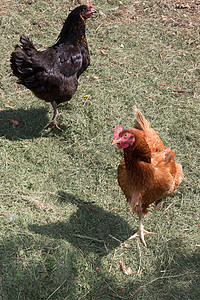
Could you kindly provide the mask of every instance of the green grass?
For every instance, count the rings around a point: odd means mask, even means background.
[[[79,80],[78,90],[70,102],[61,106],[58,123],[65,131],[47,133],[43,129],[52,115],[52,107],[33,96],[30,91],[16,84],[16,79],[11,73],[9,59],[14,46],[18,42],[20,34],[27,34],[40,50],[53,44],[68,13],[68,5],[76,6],[70,1],[13,1],[1,1],[2,11],[1,60],[0,145],[1,153],[0,176],[0,227],[0,300],[62,299],[86,299],[90,300],[111,299],[157,299],[198,299],[200,294],[199,275],[199,210],[198,185],[200,85],[200,31],[198,9],[198,2],[192,1],[93,1],[93,6],[100,12],[88,22],[87,36],[91,57],[91,65]],[[151,209],[143,224],[147,230],[155,231],[158,235],[146,237],[147,249],[138,238],[127,243],[127,248],[123,242],[138,229],[138,217],[131,212],[117,183],[117,164],[122,158],[122,153],[111,146],[113,130],[117,125],[132,127],[134,122],[134,106],[140,109],[160,135],[166,146],[176,148],[176,161],[183,165],[184,180],[175,193],[167,199],[159,211]],[[130,276],[123,273],[120,266],[120,260],[133,270]],[[18,120],[19,126],[13,126],[9,120]]]

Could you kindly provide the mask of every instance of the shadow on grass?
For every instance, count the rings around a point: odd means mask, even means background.
[[[76,273],[76,267],[73,262],[74,262],[73,252],[68,251],[64,262],[57,256],[56,249],[58,249],[58,244],[51,240],[51,242],[48,241],[36,242],[32,235],[24,235],[22,237],[18,236],[7,240],[0,244],[0,300],[14,300],[18,299],[23,300],[31,300],[36,299],[47,300],[49,295],[51,295],[64,279],[66,284],[64,286],[65,289],[64,294],[66,293],[66,285],[73,289],[74,289],[74,277]],[[44,252],[44,260],[43,257],[32,256],[27,263],[27,249],[31,249],[30,248],[40,252],[41,248]],[[60,291],[55,295],[60,299],[65,299],[64,295],[59,298]],[[50,298],[54,300],[58,298]],[[60,265],[57,264],[59,260]],[[57,270],[55,271],[55,264]]]
[[[186,300],[191,299],[197,299],[200,292],[199,282],[199,263],[200,255],[199,250],[186,253],[184,245],[185,241],[177,240],[170,240],[165,246],[160,244],[158,248],[149,248],[149,251],[158,259],[152,261],[152,265],[149,270],[143,271],[140,280],[136,269],[129,278],[124,274],[124,282],[118,282],[117,274],[109,271],[109,267],[105,268],[105,263],[106,257],[113,249],[119,249],[120,244],[126,240],[135,230],[129,226],[125,219],[110,212],[104,210],[93,202],[85,202],[73,195],[60,191],[58,194],[60,201],[70,203],[76,205],[78,209],[75,213],[71,215],[68,222],[57,222],[46,225],[33,224],[28,227],[33,232],[50,237],[54,239],[65,239],[76,248],[79,249],[85,259],[85,264],[89,263],[92,269],[88,270],[90,275],[85,276],[86,280],[85,284],[91,287],[87,294],[87,299],[93,299],[97,300],[106,299],[143,299],[159,300],[162,294],[162,299],[182,299]],[[146,264],[143,265],[143,255],[146,262],[147,251],[143,246],[140,263],[143,270]],[[138,255],[137,248],[133,247],[133,250],[128,253],[131,255]],[[77,253],[75,250],[73,256],[77,259]],[[69,288],[69,294],[73,295],[73,291]],[[72,281],[76,283],[76,276]],[[59,295],[56,299],[62,299]],[[162,247],[162,253],[159,252]]]
[[[47,112],[47,108],[43,107],[39,107],[41,108],[33,108],[25,110],[21,108],[22,109],[16,109],[18,110],[11,109],[0,111],[0,137],[4,137],[3,136],[7,139],[11,140],[22,139],[29,139],[36,138],[41,136],[41,132],[47,124],[49,120],[48,121]],[[10,120],[18,121],[18,125],[16,126],[13,125]]]
[[[46,107],[42,107],[38,108],[32,108],[25,110],[21,108],[16,110],[12,109],[0,111],[0,137],[4,137],[9,140],[28,139],[37,138],[42,135],[47,137],[51,134],[58,136],[62,136],[64,131],[67,135],[70,130],[68,125],[63,124],[60,126],[58,121],[58,125],[61,127],[62,131],[55,129],[50,129],[44,130],[45,126],[48,125],[49,121],[50,121],[47,116],[48,110]],[[18,123],[15,127],[11,121],[17,121]]]
[[[18,299],[25,300],[40,299],[44,300],[51,299],[69,299],[73,300],[80,299],[87,294],[86,299],[93,299],[98,300],[107,299],[125,299],[160,300],[161,298],[165,300],[172,300],[176,299],[185,300],[189,299],[194,300],[198,299],[200,290],[199,281],[199,266],[200,252],[198,250],[186,255],[184,248],[180,242],[171,242],[164,253],[166,260],[165,264],[158,258],[155,263],[156,269],[152,272],[148,271],[144,273],[141,279],[137,280],[136,270],[127,278],[124,274],[124,281],[119,282],[116,273],[109,272],[109,267],[106,268],[100,257],[96,257],[95,261],[91,261],[89,257],[85,255],[85,264],[80,267],[85,268],[84,282],[80,282],[79,273],[80,266],[76,264],[77,260],[81,259],[81,252],[77,252],[73,248],[69,250],[61,252],[57,240],[42,240],[36,243],[35,237],[31,235],[19,234],[19,237],[10,238],[0,245],[0,259],[1,263],[0,274],[0,299],[13,300]],[[35,249],[40,253],[44,252],[44,258],[32,257],[32,260],[27,259],[31,249]],[[168,251],[173,252],[173,260],[169,266],[168,255]],[[89,264],[92,268],[87,268]],[[133,251],[132,255],[136,255]],[[27,260],[27,264],[23,263]]]
[[[55,239],[66,239],[69,243],[82,250],[87,249],[87,252],[92,252],[100,256],[105,256],[112,250],[117,247],[130,236],[133,230],[128,224],[125,219],[116,214],[106,211],[92,202],[85,202],[73,195],[59,190],[58,196],[60,201],[75,204],[78,208],[76,213],[72,214],[68,222],[57,222],[44,225],[33,224],[29,226],[30,231],[33,232],[49,236]]]
[[[185,254],[185,249],[181,242],[178,243],[174,241],[168,246],[171,246],[164,251],[164,255],[166,259],[165,264],[159,257],[155,263],[156,270],[152,271],[148,270],[144,273],[140,280],[137,279],[137,275],[136,273],[132,275],[132,279],[126,280],[125,278],[125,284],[122,286],[116,283],[116,278],[112,277],[112,280],[108,286],[108,290],[107,294],[112,295],[112,297],[103,298],[97,294],[94,299],[124,299],[159,300],[161,299],[166,300],[187,300],[189,299],[194,300],[199,299],[200,292],[199,277],[199,270],[200,253],[199,249],[189,254]],[[169,252],[173,254],[173,261],[169,266]],[[106,279],[107,284],[110,281]],[[123,293],[119,291],[123,289]]]

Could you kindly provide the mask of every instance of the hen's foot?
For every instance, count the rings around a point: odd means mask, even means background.
[[[147,245],[144,239],[144,235],[147,234],[152,235],[157,233],[146,231],[145,229],[141,229],[143,230],[140,230],[137,232],[132,236],[127,239],[130,240],[136,237],[140,237],[142,242],[144,245],[144,246],[148,246]]]
[[[145,241],[144,239],[144,235],[147,234],[155,234],[157,233],[147,231],[145,230],[143,225],[142,222],[142,215],[140,215],[139,218],[139,228],[138,232],[137,232],[127,240],[130,240],[138,236],[140,237],[145,247],[146,246],[147,246]]]
[[[57,124],[55,120],[52,120],[52,122],[51,120],[47,126],[46,125],[44,129],[46,130],[46,129],[50,128],[54,129],[55,128],[61,131],[63,130],[57,125]]]
[[[53,115],[52,119],[49,123],[44,129],[46,130],[46,129],[50,128],[54,129],[55,128],[61,131],[63,130],[58,126],[56,122],[56,118],[58,115],[59,114],[57,108],[57,104],[54,100],[52,103],[51,101],[51,104],[53,108]]]

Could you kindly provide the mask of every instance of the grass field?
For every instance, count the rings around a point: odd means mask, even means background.
[[[51,106],[33,96],[31,92],[16,83],[16,78],[10,73],[10,55],[21,34],[28,35],[38,49],[42,49],[54,43],[69,12],[68,6],[76,7],[76,1],[44,0],[13,0],[0,2],[3,13],[2,19],[1,50],[0,155],[0,228],[0,300],[65,300],[86,299],[90,300],[119,299],[165,300],[174,299],[197,300],[200,294],[199,209],[199,130],[200,94],[200,25],[199,21],[200,1],[129,0],[115,1],[101,0],[92,2],[98,13],[87,23],[87,38],[91,56],[91,65],[79,80],[78,90],[70,102],[60,106],[60,114],[57,120],[64,132],[47,132],[43,129],[53,115]],[[138,229],[138,217],[131,212],[117,183],[117,164],[122,158],[123,153],[111,145],[113,130],[118,124],[130,128],[134,123],[134,106],[140,109],[167,146],[176,149],[176,161],[183,165],[184,180],[175,193],[165,200],[161,210],[150,209],[150,213],[144,220],[145,228],[158,234],[146,237],[146,249],[139,239],[125,240]],[[126,275],[120,265],[121,260],[132,270],[132,275]]]

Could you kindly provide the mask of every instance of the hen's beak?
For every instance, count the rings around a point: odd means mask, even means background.
[[[93,7],[91,11],[93,13],[97,13],[97,9],[96,11]]]
[[[119,140],[112,140],[111,145],[118,144],[119,142]]]

